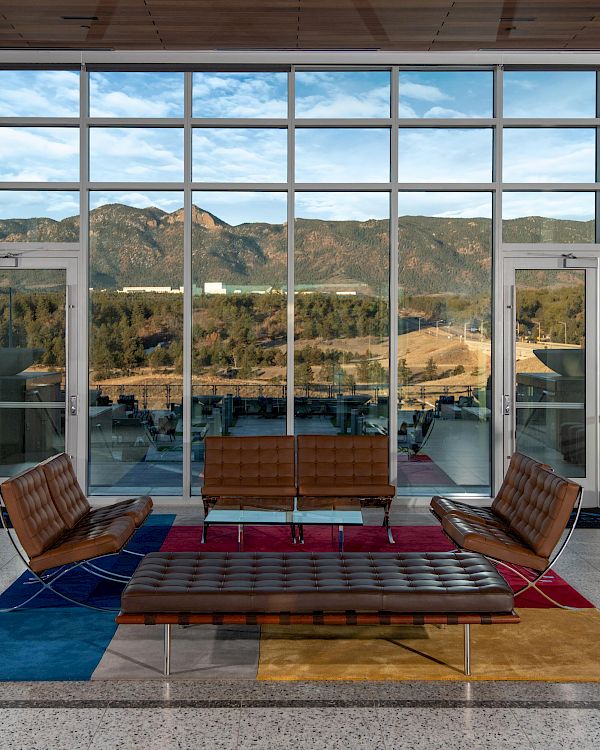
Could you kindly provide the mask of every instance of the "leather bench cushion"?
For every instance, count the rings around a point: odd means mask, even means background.
[[[436,613],[447,612],[511,612],[514,601],[512,590],[491,564],[481,556],[465,552],[408,553],[169,553],[155,552],[143,559],[122,594],[122,612],[128,613],[175,612],[179,613],[258,612],[293,612],[336,611]]]
[[[500,518],[492,512],[490,507],[479,507],[445,498],[440,496],[434,496],[429,505],[437,517],[441,519],[448,514],[452,514],[468,520],[481,520],[486,522],[500,524]]]
[[[345,497],[301,497],[299,496],[297,500],[297,509],[305,511],[312,510],[320,510],[355,511],[361,509],[361,502],[359,498]]]
[[[68,531],[68,527],[52,500],[43,469],[37,466],[5,481],[1,484],[1,491],[9,516],[19,540],[25,551],[30,558],[40,554],[52,546]]]
[[[294,508],[294,501],[293,497],[287,498],[266,498],[257,497],[241,498],[219,497],[215,503],[208,506],[212,509],[219,510],[255,510],[292,511]]]
[[[119,552],[136,529],[133,520],[126,515],[116,519],[95,521],[87,517],[73,529],[68,531],[59,541],[56,545],[41,554],[30,559],[30,565],[33,571],[39,572],[62,565],[89,559],[94,557]]]
[[[396,488],[392,485],[385,483],[362,484],[353,482],[351,478],[347,482],[343,482],[337,476],[331,484],[324,482],[316,484],[300,483],[298,489],[298,494],[305,497],[391,497],[395,496]]]
[[[265,486],[288,489],[295,486],[295,453],[293,436],[228,437],[210,436],[205,439],[205,458],[204,481],[208,487],[219,487],[223,488],[236,487],[252,488]]]
[[[67,454],[63,453],[47,459],[40,465],[44,473],[52,499],[58,511],[70,529],[74,527],[90,510],[90,505],[78,482],[70,459]]]
[[[536,570],[543,570],[548,565],[548,559],[537,554],[513,535],[505,528],[496,523],[488,523],[482,520],[467,519],[451,514],[443,517],[442,522],[443,529],[459,547],[486,555],[507,562],[532,568]]]
[[[109,520],[125,516],[130,517],[133,521],[136,527],[140,527],[152,511],[153,503],[151,496],[139,496],[141,497],[127,499],[107,506],[92,507],[89,514],[89,518],[95,521]]]
[[[242,485],[227,484],[219,485],[204,485],[202,489],[202,495],[205,497],[223,497],[227,496],[232,497],[295,497],[297,493],[295,485],[284,486],[282,485],[271,485],[264,483],[259,486],[250,484]]]

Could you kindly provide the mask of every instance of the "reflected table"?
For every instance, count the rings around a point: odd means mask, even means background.
[[[244,525],[286,525],[290,526],[293,543],[304,543],[303,526],[326,525],[337,529],[339,552],[344,550],[344,526],[363,526],[364,522],[361,510],[297,510],[283,511],[264,509],[241,510],[231,509],[222,509],[215,507],[209,511],[204,520],[201,541],[205,544],[208,526],[213,525],[236,525],[238,529],[238,551],[243,551]]]

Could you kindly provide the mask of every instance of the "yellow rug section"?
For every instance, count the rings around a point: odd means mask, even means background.
[[[554,609],[522,609],[520,625],[471,625],[471,675],[468,679],[463,672],[463,626],[308,626],[302,627],[262,626],[257,680],[527,680],[600,682],[600,611],[596,609],[569,611]]]

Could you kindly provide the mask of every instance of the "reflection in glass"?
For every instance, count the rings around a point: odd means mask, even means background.
[[[586,474],[585,381],[585,271],[573,269],[558,270],[519,270],[515,271],[516,335],[516,441],[517,449],[538,460],[551,465],[560,475],[582,478]]]
[[[183,117],[184,87],[184,74],[175,72],[93,72],[89,73],[90,99],[90,116],[95,117],[161,118],[172,117]]]
[[[406,182],[488,182],[492,179],[492,129],[424,128],[401,128],[399,136],[399,181]]]
[[[469,491],[487,494],[490,489],[491,365],[492,338],[491,311],[492,202],[490,193],[456,193],[451,198],[445,193],[401,193],[399,197],[400,216],[399,220],[398,403],[398,485],[400,493],[412,495]]]
[[[503,100],[504,116],[508,118],[526,117],[531,118],[545,118],[596,117],[596,73],[592,71],[567,71],[563,70],[543,71],[533,71],[504,71],[504,93]]]
[[[193,195],[192,263],[193,285],[192,371],[192,487],[197,488],[202,485],[204,454],[205,435],[284,435],[286,431],[286,413],[287,203],[286,193],[198,192]]]
[[[10,476],[55,454],[64,451],[65,425],[65,337],[66,273],[61,270],[18,270],[0,269],[0,476]]]
[[[385,118],[390,116],[390,71],[297,71],[295,79],[295,89],[296,97],[295,112],[297,117],[304,118]]]
[[[493,116],[493,73],[489,71],[399,71],[399,117],[404,118],[489,118]]]
[[[89,437],[90,451],[89,488],[90,494],[129,494],[179,495],[182,491],[183,440],[182,404],[183,266],[183,199],[181,193],[113,194],[93,197],[90,214]]]
[[[0,179],[4,181],[26,182],[75,182],[79,180],[79,129],[66,127],[0,127]]]
[[[502,199],[503,227],[503,242],[522,243],[593,243],[595,239],[595,198],[593,193],[573,192],[504,192]]]
[[[296,182],[387,182],[390,178],[390,134],[388,129],[324,128],[297,128],[295,132],[296,144]]]
[[[193,117],[222,118],[287,118],[287,72],[218,72],[206,71],[193,73]]]
[[[131,182],[141,181],[168,182],[183,180],[183,129],[175,128],[108,128],[92,127],[89,134],[90,146],[90,180],[104,182],[112,181]]]
[[[507,182],[595,182],[595,133],[594,129],[576,128],[505,128],[503,132],[503,179]]]
[[[79,75],[77,71],[63,70],[0,70],[0,117],[78,117],[80,106]]]
[[[311,207],[320,203],[318,193],[297,193],[296,199],[295,248],[295,374],[294,397],[295,428],[296,434],[388,434],[389,372],[389,194],[383,193],[370,195],[372,214],[368,220],[363,219],[362,213],[354,213],[345,193],[328,193],[326,199],[338,204],[330,219],[313,213]]]
[[[287,131],[283,129],[249,128],[194,128],[192,137],[193,181],[201,182],[285,182],[287,178]]]
[[[77,242],[79,238],[79,193],[60,191],[6,191],[0,191],[0,242]]]

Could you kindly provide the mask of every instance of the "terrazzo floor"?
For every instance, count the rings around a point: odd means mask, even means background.
[[[229,748],[292,749],[332,748],[386,750],[431,748],[548,750],[589,749],[600,747],[600,685],[583,683],[492,682],[264,682],[247,679],[210,679],[208,674],[202,680],[102,680],[86,682],[0,682],[0,748],[25,750],[121,749]],[[570,579],[584,595],[600,606],[600,530],[578,530],[556,570]],[[3,590],[21,571],[16,557],[3,537],[0,543],[0,586]],[[393,509],[393,524],[436,523],[423,507]],[[195,508],[178,508],[177,523],[186,524],[200,520]],[[380,512],[367,510],[366,523],[380,523]]]

